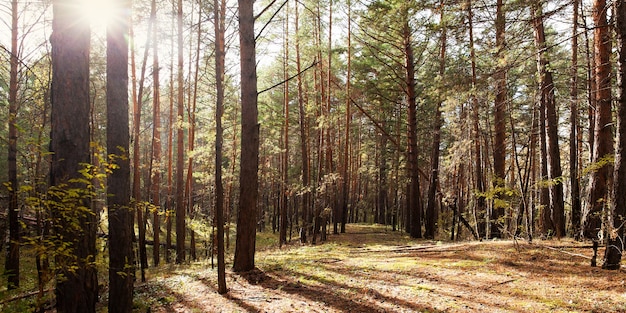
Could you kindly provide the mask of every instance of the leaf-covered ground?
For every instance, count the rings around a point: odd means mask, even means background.
[[[228,295],[219,295],[216,291],[216,273],[207,261],[179,267],[164,267],[149,271],[149,281],[136,286],[136,312],[626,312],[626,274],[622,271],[607,271],[589,266],[592,251],[581,243],[569,240],[525,242],[501,241],[444,243],[429,241],[414,241],[399,233],[377,226],[349,225],[346,234],[331,235],[326,243],[315,245],[290,244],[282,249],[271,247],[258,252],[256,256],[257,270],[242,274],[227,271]]]

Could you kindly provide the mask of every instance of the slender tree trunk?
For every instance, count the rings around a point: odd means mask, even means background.
[[[535,41],[538,52],[537,63],[540,76],[540,91],[542,106],[545,110],[546,135],[548,170],[550,205],[547,209],[546,214],[551,211],[551,218],[556,236],[559,238],[565,236],[565,215],[563,197],[563,185],[561,181],[562,172],[560,162],[560,152],[558,140],[558,125],[554,89],[555,89],[549,62],[545,53],[547,48],[543,23],[543,14],[541,5],[537,2],[534,2],[532,7],[534,19],[533,23],[535,31]]]
[[[504,0],[497,0],[496,7],[496,18],[495,22],[496,32],[496,54],[495,59],[498,64],[495,71],[494,78],[496,82],[495,90],[494,113],[493,164],[494,175],[493,184],[494,188],[504,187],[506,176],[505,168],[506,164],[506,106],[507,91],[506,82],[506,70],[503,63],[505,59],[505,25]],[[503,207],[499,207],[494,203],[490,217],[490,238],[497,238],[503,235],[501,230],[504,226],[504,221],[502,220],[505,216]],[[503,196],[501,193],[496,196]]]
[[[160,194],[161,190],[161,171],[162,167],[161,160],[161,152],[162,148],[161,141],[160,82],[160,72],[158,54],[158,33],[156,25],[153,29],[153,88],[153,128],[152,145],[153,153],[152,162],[156,164],[156,168],[152,168],[152,181],[151,185],[152,189],[152,202],[155,207],[153,213],[153,226],[154,230],[153,237],[153,263],[155,267],[159,265],[160,261],[160,222],[161,200]],[[156,0],[151,0],[151,6],[156,7]]]
[[[188,102],[192,104],[188,108],[188,117],[190,126],[189,130],[188,147],[189,155],[187,160],[188,164],[187,174],[185,182],[185,196],[187,212],[192,219],[194,216],[194,198],[193,171],[195,142],[196,120],[195,116],[197,99],[198,79],[200,60],[200,48],[202,40],[202,7],[201,4],[198,8],[198,19],[197,26],[198,28],[195,61],[194,77],[193,84],[193,96]],[[190,229],[190,253],[191,259],[196,260],[195,230]]]
[[[474,212],[477,213],[481,212],[482,213],[486,212],[485,198],[483,194],[485,190],[485,184],[483,175],[481,149],[480,139],[479,102],[476,94],[471,94],[472,110],[472,134],[474,161],[473,167],[474,171],[475,189],[476,199]],[[472,71],[472,87],[475,91],[477,87],[476,58],[474,45],[473,26],[473,17],[472,4],[471,0],[467,0],[468,14],[468,27],[471,65]],[[485,236],[485,226],[484,219],[477,218],[477,232],[481,238]]]
[[[308,190],[310,185],[310,171],[309,166],[310,162],[309,157],[309,140],[307,134],[307,129],[305,105],[305,94],[303,90],[303,82],[302,75],[298,75],[297,79],[299,118],[300,142],[302,165],[302,180],[303,188],[305,189],[302,195],[302,223],[304,230],[301,231],[307,232],[311,227],[310,200],[311,192]],[[300,43],[299,20],[299,9],[300,3],[295,3],[295,32],[296,36],[295,40],[296,62],[296,69],[299,74],[301,71]]]
[[[11,44],[10,67],[9,100],[8,133],[9,137],[8,152],[8,187],[9,201],[7,210],[9,229],[9,247],[5,262],[5,274],[7,278],[8,289],[13,289],[19,287],[20,283],[20,233],[19,214],[18,193],[19,187],[17,177],[17,142],[18,138],[17,123],[17,115],[18,75],[18,4],[17,0],[11,0],[11,14],[12,18],[11,27]],[[1,239],[5,240],[3,235]],[[5,231],[4,227],[1,231]]]
[[[571,225],[573,233],[576,237],[580,232],[581,204],[580,193],[580,182],[578,169],[579,165],[578,158],[579,127],[578,122],[578,35],[578,13],[580,0],[573,0],[573,7],[572,47],[571,45],[572,54],[571,77],[570,102],[570,131],[569,156],[571,203]]]
[[[342,184],[342,202],[340,207],[341,211],[341,225],[340,232],[345,234],[348,211],[349,201],[350,174],[349,172],[350,162],[350,138],[352,114],[351,113],[351,105],[350,101],[351,97],[351,63],[352,59],[351,34],[352,29],[351,20],[351,1],[349,0],[347,2],[347,63],[346,86],[345,124],[345,130],[343,157],[343,171],[342,175],[343,179]]]
[[[129,142],[128,63],[128,43],[126,39],[129,32],[129,18],[127,14],[130,10],[131,4],[130,0],[116,0],[116,6],[115,23],[109,23],[107,30],[107,150],[107,155],[116,155],[115,163],[118,167],[107,177],[109,236],[109,312],[132,312],[134,272],[132,239],[133,215],[130,209],[130,162],[128,156],[130,146]]]
[[[50,148],[51,154],[50,185],[63,190],[70,188],[75,191],[84,190],[86,185],[72,180],[84,178],[80,172],[90,161],[90,139],[89,112],[90,108],[89,89],[89,69],[90,29],[88,21],[82,18],[73,7],[81,4],[79,0],[53,1],[53,30],[51,38],[52,52],[52,85],[51,100],[52,106],[51,141]],[[74,197],[69,193],[64,196],[53,198],[59,205],[53,213],[58,221],[55,225],[55,234],[68,245],[73,253],[57,255],[58,274],[64,279],[57,279],[56,294],[56,306],[58,312],[79,312],[84,313],[95,312],[95,306],[98,296],[98,281],[94,258],[96,254],[96,219],[97,213],[90,210],[91,206],[90,199],[85,195]]]
[[[185,260],[185,256],[186,220],[186,209],[184,205],[184,129],[182,122],[184,119],[184,87],[183,68],[184,64],[183,59],[183,0],[177,0],[177,45],[178,49],[177,78],[177,117],[176,126],[177,134],[176,138],[177,142],[176,147],[176,222],[176,263],[181,265]]]
[[[254,270],[254,262],[257,213],[258,185],[259,141],[259,133],[257,99],[257,87],[256,64],[253,1],[249,0],[239,0],[239,26],[240,48],[241,88],[242,117],[240,188],[240,205],[238,215],[236,243],[233,270],[238,272]]]
[[[425,214],[425,230],[424,237],[430,239],[434,239],[437,228],[436,192],[439,182],[439,161],[441,136],[442,118],[441,108],[444,96],[440,95],[435,111],[435,119],[433,129],[433,143],[431,155],[431,173],[427,199],[427,206]],[[447,38],[446,25],[443,23],[441,33],[439,74],[441,83],[445,84],[446,42]],[[444,0],[440,1],[440,21],[444,22]],[[444,86],[440,86],[443,91]]]
[[[626,220],[626,109],[626,3],[623,1],[617,1],[615,5],[615,10],[616,30],[618,50],[618,83],[619,87],[618,100],[617,129],[617,146],[615,155],[614,170],[613,175],[614,183],[612,191],[611,208],[613,211],[613,222],[606,247],[603,268],[613,270],[619,269],[624,248],[624,224]]]
[[[605,159],[614,153],[614,144],[612,139],[611,96],[611,65],[610,61],[611,47],[611,41],[607,19],[607,5],[605,0],[595,0],[593,8],[593,17],[595,26],[594,37],[596,94],[595,131],[593,162],[597,166],[597,170],[591,172],[589,209],[584,219],[584,238],[596,238],[601,228],[603,214],[607,205],[606,201],[611,177],[611,164]]]
[[[224,106],[225,46],[225,0],[214,0],[215,16],[214,26],[215,28],[215,42],[216,94],[216,134],[215,157],[215,223],[217,227],[217,247],[218,269],[218,293],[224,294],[228,291],[225,278],[225,260],[224,237],[224,190],[222,180],[223,131],[222,124],[222,118]]]
[[[174,29],[174,22],[172,17],[170,39],[171,37],[170,45],[171,57],[170,62],[169,107],[168,136],[168,146],[167,177],[166,221],[166,244],[165,259],[168,264],[172,261],[170,256],[172,244],[172,223],[173,191],[173,142],[174,120]],[[175,16],[175,5],[172,1],[172,16]]]
[[[284,150],[282,160],[282,183],[280,199],[280,217],[279,246],[286,244],[287,240],[288,212],[288,203],[289,199],[288,195],[289,177],[288,173],[289,171],[289,83],[288,79],[289,75],[288,71],[289,59],[289,4],[285,8],[284,33],[284,48],[283,77],[285,81],[283,95],[283,110],[284,114],[283,135],[283,148]]]
[[[414,238],[422,238],[421,223],[421,214],[422,208],[420,190],[417,142],[417,108],[415,86],[415,67],[414,54],[411,37],[411,31],[408,20],[408,8],[405,8],[404,16],[405,20],[403,28],[405,65],[405,82],[407,94],[406,93],[408,108],[408,148],[409,180],[407,209],[410,234]]]

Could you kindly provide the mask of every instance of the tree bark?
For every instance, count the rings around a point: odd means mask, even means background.
[[[186,224],[185,220],[186,216],[186,209],[184,204],[184,128],[182,124],[184,117],[184,87],[183,68],[184,64],[183,59],[183,0],[178,0],[177,3],[177,46],[178,50],[177,54],[178,58],[177,69],[177,113],[176,128],[177,132],[176,157],[176,196],[176,263],[181,265],[185,260],[185,252]]]
[[[589,208],[584,217],[584,237],[596,239],[602,224],[602,215],[605,211],[612,170],[611,165],[606,159],[614,154],[614,145],[612,137],[611,98],[611,65],[610,61],[611,49],[611,41],[607,19],[607,5],[605,0],[595,0],[593,8],[593,18],[595,26],[594,36],[596,97],[594,146],[593,163],[597,169],[591,173]]]
[[[580,0],[573,0],[573,6],[572,41],[571,46],[572,54],[571,77],[570,102],[570,120],[569,157],[571,200],[571,225],[573,233],[576,237],[580,232],[581,204],[580,193],[580,181],[578,169],[579,164],[578,159],[579,126],[578,109],[579,104],[578,95],[578,13]]]
[[[215,52],[216,84],[216,134],[215,157],[215,220],[217,231],[217,248],[218,270],[218,293],[224,294],[228,291],[225,278],[225,259],[224,236],[224,190],[222,180],[223,134],[222,120],[224,105],[225,52],[225,0],[214,0],[215,16],[214,26],[215,30]]]
[[[444,96],[440,95],[435,108],[435,118],[433,128],[433,143],[431,155],[431,173],[427,199],[427,206],[425,214],[425,232],[424,237],[430,239],[434,239],[436,233],[437,227],[436,193],[439,182],[439,162],[441,137],[442,117],[441,108]],[[440,48],[439,75],[442,86],[438,87],[443,89],[439,94],[445,94],[443,90],[445,82],[446,48],[447,33],[446,32],[446,25],[442,24]],[[440,21],[444,24],[444,0],[440,1]]]
[[[254,269],[254,256],[255,252],[258,190],[259,134],[257,99],[257,86],[253,2],[252,0],[238,0],[239,8],[240,59],[241,77],[241,95],[242,117],[240,188],[240,202],[238,216],[235,254],[233,268],[235,272],[249,271]]]
[[[485,196],[484,198],[485,184],[483,174],[480,138],[479,102],[475,92],[477,86],[476,57],[474,45],[473,24],[473,17],[472,4],[471,0],[467,0],[468,14],[468,23],[469,43],[472,74],[472,88],[474,91],[471,96],[472,108],[472,134],[474,161],[473,167],[474,169],[474,183],[476,202],[474,208],[475,217],[477,222],[476,231],[482,239],[485,235],[485,226],[484,219],[478,217],[478,213],[486,213]]]
[[[626,220],[626,4],[622,1],[617,1],[615,5],[615,10],[616,30],[618,50],[618,84],[619,88],[618,95],[617,134],[617,146],[615,156],[613,178],[614,182],[612,191],[611,208],[613,211],[613,225],[610,229],[609,236],[605,253],[603,268],[611,270],[619,270],[624,246],[624,224]]]
[[[132,312],[133,296],[134,268],[132,241],[133,215],[130,209],[130,162],[128,156],[130,145],[129,141],[128,60],[128,43],[126,39],[129,32],[129,16],[131,5],[130,0],[116,0],[116,6],[115,23],[109,23],[107,31],[107,154],[116,156],[113,161],[118,167],[107,176],[107,180],[109,236],[109,312]]]
[[[543,14],[541,4],[534,2],[532,6],[533,14],[534,18],[533,23],[535,31],[535,41],[538,52],[537,64],[540,77],[540,91],[542,106],[545,110],[545,115],[547,147],[548,174],[550,198],[550,207],[546,208],[551,215],[553,230],[558,238],[565,236],[565,214],[563,198],[563,185],[561,180],[562,172],[560,162],[560,152],[558,140],[558,125],[554,90],[555,88],[549,62],[545,53],[547,49],[543,21]]]
[[[52,109],[51,138],[50,149],[51,153],[50,185],[61,190],[72,189],[76,191],[85,190],[85,184],[77,181],[86,179],[80,172],[90,161],[90,125],[89,70],[90,30],[89,23],[72,8],[83,4],[76,0],[55,0],[53,4],[53,30],[51,38],[52,52],[52,90],[51,97]],[[84,195],[73,198],[70,193],[52,199],[58,204],[53,213],[56,220],[54,226],[55,234],[71,247],[73,253],[57,255],[58,274],[64,279],[58,279],[56,288],[57,312],[95,312],[95,306],[98,296],[98,284],[96,268],[94,263],[96,254],[96,212],[92,212],[89,197]]]
[[[158,53],[158,32],[155,24],[152,34],[153,38],[153,116],[152,157],[153,164],[156,163],[156,168],[152,167],[152,182],[151,184],[152,202],[154,206],[153,217],[153,238],[154,242],[153,251],[153,263],[156,268],[160,262],[160,233],[161,189],[161,170],[162,166],[161,161],[161,149],[162,151],[161,138],[160,78],[160,73]],[[151,6],[156,8],[156,0],[151,0]]]
[[[408,107],[408,145],[409,181],[407,202],[408,224],[411,237],[416,238],[422,238],[421,223],[421,214],[422,208],[420,190],[417,140],[417,108],[415,86],[415,67],[414,54],[411,37],[411,31],[408,20],[408,8],[404,8],[405,19],[403,27],[405,66],[405,81],[406,95]]]
[[[17,0],[11,0],[11,43],[10,68],[9,101],[8,132],[9,137],[8,152],[8,188],[9,200],[7,210],[9,229],[9,247],[5,262],[5,274],[7,278],[7,287],[9,290],[19,287],[20,283],[20,233],[19,214],[18,193],[19,187],[17,177],[17,142],[18,138],[17,121],[17,111],[18,105],[17,101],[18,89],[18,52],[18,4]],[[3,227],[0,231],[6,231]],[[5,239],[4,234],[1,239]]]
[[[506,70],[503,64],[505,57],[505,17],[503,0],[497,0],[496,7],[496,18],[495,22],[496,32],[496,52],[495,59],[497,64],[494,76],[496,83],[495,89],[494,114],[493,163],[494,176],[493,181],[494,188],[503,188],[505,185],[506,174],[505,170],[506,162],[506,100],[507,96],[506,75]],[[490,217],[490,238],[497,238],[502,237],[503,217],[505,219],[504,208],[494,205]],[[496,197],[503,196],[499,192]]]

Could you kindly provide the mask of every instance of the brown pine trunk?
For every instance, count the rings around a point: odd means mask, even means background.
[[[280,200],[280,216],[279,239],[279,246],[281,246],[287,242],[288,211],[288,203],[289,199],[288,195],[289,177],[288,173],[289,171],[289,84],[288,80],[289,46],[289,8],[288,3],[285,9],[284,32],[284,48],[283,77],[284,81],[283,102],[284,121],[283,126],[283,148],[284,150],[282,158],[282,182]]]
[[[72,179],[84,179],[80,172],[90,161],[90,128],[89,68],[90,30],[88,22],[80,16],[72,7],[82,4],[77,0],[53,1],[53,31],[51,36],[52,54],[52,85],[51,100],[52,106],[51,141],[50,146],[51,156],[50,185],[65,191],[71,188],[75,191],[84,190],[87,186]],[[73,197],[68,193],[63,196],[53,198],[59,205],[53,213],[58,222],[54,224],[55,235],[71,248],[72,254],[57,254],[57,273],[64,279],[58,279],[56,289],[56,306],[58,312],[95,312],[95,305],[98,298],[98,284],[96,268],[92,262],[96,253],[96,220],[97,212],[90,211],[91,205],[89,198],[84,196]]]
[[[482,215],[486,213],[485,197],[482,195],[485,190],[485,185],[482,166],[482,159],[480,139],[479,101],[475,94],[471,94],[472,110],[472,134],[474,161],[473,167],[474,169],[474,185],[476,197],[474,211],[476,222],[476,230],[481,238],[485,236],[486,229],[484,218],[479,218],[479,214]],[[474,45],[473,26],[473,19],[472,2],[469,0],[467,1],[468,13],[468,21],[469,43],[472,74],[472,88],[477,89],[476,57]]]
[[[408,108],[408,143],[409,183],[407,197],[407,203],[408,227],[411,237],[416,238],[422,238],[421,223],[421,214],[422,208],[420,192],[417,141],[417,109],[415,85],[415,72],[414,55],[411,37],[411,31],[408,20],[408,9],[405,8],[404,16],[405,20],[403,28],[405,67],[405,83]]]
[[[311,193],[308,189],[310,185],[310,171],[309,166],[310,162],[309,157],[309,140],[307,135],[308,129],[306,121],[307,120],[305,108],[305,94],[303,90],[303,82],[302,75],[298,75],[297,79],[298,97],[299,119],[300,142],[302,165],[302,183],[305,190],[302,195],[302,228],[304,233],[310,231],[312,220],[311,216],[310,197]],[[296,69],[299,74],[301,71],[301,64],[299,38],[299,3],[295,3],[295,30],[296,36],[295,40],[296,62]]]
[[[579,129],[578,122],[578,35],[578,13],[580,0],[573,0],[572,44],[571,48],[572,52],[571,78],[570,101],[570,121],[569,154],[570,181],[571,197],[571,224],[573,235],[578,236],[580,230],[581,206],[580,191],[580,182],[578,169],[579,165],[578,158]]]
[[[12,18],[11,29],[10,81],[9,86],[9,105],[8,128],[9,141],[8,148],[8,189],[9,199],[7,211],[9,228],[9,247],[5,262],[5,274],[7,278],[7,289],[13,289],[19,287],[20,281],[20,232],[19,215],[18,192],[19,189],[17,177],[17,141],[18,137],[17,124],[17,117],[18,71],[18,4],[17,0],[11,0],[11,14]],[[4,228],[2,228],[3,235],[1,239],[4,240]]]
[[[129,20],[124,18],[125,14],[130,8],[131,4],[129,0],[118,0],[116,14],[120,18],[108,26],[107,35],[107,155],[116,155],[115,164],[119,167],[111,172],[107,177],[109,236],[109,312],[128,312],[132,311],[134,272],[132,239],[133,215],[130,209],[130,162],[128,156],[129,142],[128,63],[128,44],[126,40],[129,30]]]
[[[347,214],[348,216],[350,178],[349,174],[350,160],[350,142],[351,120],[352,120],[350,99],[351,95],[351,63],[352,59],[351,44],[351,1],[348,0],[347,5],[347,63],[346,86],[345,123],[345,131],[343,155],[342,192],[341,190],[342,198],[340,207],[341,213],[341,223],[340,232],[344,234],[346,230]]]
[[[197,37],[193,86],[193,96],[190,100],[191,106],[188,110],[188,117],[190,126],[189,131],[188,148],[189,152],[187,173],[185,185],[185,198],[187,211],[192,219],[194,216],[194,199],[193,170],[193,152],[195,148],[195,140],[196,120],[195,116],[197,99],[198,79],[200,56],[200,48],[202,40],[202,6],[199,6],[198,19],[197,25],[198,29]],[[190,235],[190,256],[193,261],[197,259],[196,253],[195,234],[194,229],[189,229]]]
[[[241,149],[240,192],[240,205],[238,215],[236,244],[233,268],[235,272],[249,271],[254,269],[254,262],[257,213],[258,185],[259,141],[259,133],[257,99],[257,81],[256,70],[254,21],[253,2],[249,0],[239,0],[239,26],[240,48],[242,122]]]
[[[616,30],[618,50],[618,84],[619,88],[618,97],[617,132],[617,149],[615,155],[614,170],[613,175],[614,183],[612,191],[612,197],[611,206],[613,217],[613,225],[610,230],[604,259],[603,268],[613,270],[619,270],[624,246],[624,226],[626,211],[626,3],[623,1],[616,1],[615,8]]]
[[[174,41],[174,25],[175,5],[172,1],[172,19],[170,37],[171,38],[170,45],[171,57],[170,61],[169,98],[169,110],[168,133],[168,146],[167,177],[166,218],[166,244],[165,259],[167,263],[171,263],[172,231],[173,183],[173,142],[174,120]]]
[[[139,84],[139,90],[135,99],[133,99],[133,165],[133,174],[132,195],[134,202],[134,206],[137,213],[137,220],[139,235],[138,241],[141,276],[141,281],[145,283],[145,270],[148,266],[147,260],[146,239],[146,221],[144,215],[144,204],[141,203],[141,172],[140,149],[140,129],[143,94],[148,55],[151,42],[151,36],[147,36],[142,61]],[[156,19],[156,7],[153,7],[151,10],[147,33],[150,34],[154,23]],[[131,24],[131,35],[133,32],[133,27]],[[131,40],[134,40],[134,36]],[[135,66],[133,61],[133,67]]]
[[[161,152],[162,148],[161,141],[161,129],[160,94],[160,84],[158,50],[158,36],[157,27],[154,27],[153,32],[153,59],[153,129],[152,146],[153,150],[152,155],[152,162],[156,164],[156,168],[152,168],[152,181],[151,185],[152,189],[152,202],[155,207],[153,213],[153,263],[155,267],[159,265],[160,261],[160,222],[161,200],[160,194],[161,190]],[[156,7],[156,0],[151,0],[151,6]]]
[[[434,239],[436,232],[437,213],[436,206],[436,192],[439,181],[439,161],[441,136],[442,118],[441,106],[442,106],[443,99],[439,99],[435,111],[435,119],[433,127],[433,143],[431,155],[431,173],[427,197],[427,207],[425,213],[425,230],[424,237],[428,239]],[[446,24],[442,26],[440,53],[439,75],[443,84],[445,84],[445,78],[444,80],[445,70],[446,44]],[[444,22],[444,1],[440,1],[440,21]],[[442,89],[446,87],[441,86]]]
[[[562,173],[560,162],[560,152],[558,140],[558,125],[554,89],[555,89],[549,62],[545,53],[547,48],[543,23],[543,14],[541,5],[535,1],[532,6],[533,24],[535,31],[535,41],[538,51],[538,56],[537,63],[540,76],[540,91],[542,106],[545,110],[546,150],[548,170],[549,190],[549,207],[543,209],[550,215],[554,233],[559,238],[565,236],[565,215],[563,197],[563,186],[560,180]]]
[[[176,201],[176,263],[181,265],[185,260],[185,248],[186,228],[185,224],[186,210],[184,203],[184,127],[180,124],[184,119],[184,87],[183,68],[184,64],[183,59],[183,11],[182,0],[177,0],[177,46],[178,50],[177,55],[178,60],[177,67],[177,123],[176,127],[177,131],[176,141],[176,177],[175,181],[176,187],[176,193],[175,197]]]
[[[596,91],[595,132],[593,162],[599,168],[591,173],[589,209],[584,218],[584,237],[597,239],[602,223],[602,216],[605,211],[607,204],[603,199],[607,198],[612,171],[610,162],[605,159],[611,157],[614,153],[612,133],[611,102],[612,98],[611,91],[611,65],[610,61],[611,49],[611,41],[607,16],[605,0],[595,0],[593,8],[593,18],[595,26],[594,34],[595,70]]]
[[[494,173],[493,184],[494,188],[500,188],[505,186],[506,176],[505,168],[506,164],[506,100],[507,96],[506,77],[506,70],[503,64],[505,57],[505,17],[503,0],[497,0],[496,7],[496,18],[495,22],[496,34],[496,54],[494,58],[498,64],[495,71],[494,78],[496,82],[495,91],[494,112],[493,164],[493,169]],[[504,224],[505,213],[503,207],[499,207],[494,204],[490,217],[490,238],[498,238],[503,236],[502,231]],[[505,196],[497,193],[496,197]]]
[[[215,52],[216,84],[216,127],[215,166],[215,222],[217,230],[217,247],[218,269],[218,293],[224,294],[228,291],[225,278],[225,259],[224,236],[224,190],[222,180],[222,157],[223,137],[222,118],[224,106],[225,46],[225,0],[214,0],[214,8],[219,8],[215,13],[214,27],[215,29]]]

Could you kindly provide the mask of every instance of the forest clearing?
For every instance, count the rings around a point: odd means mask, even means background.
[[[76,313],[183,312],[626,312],[622,257],[626,235],[626,1],[586,0],[117,0],[0,0],[0,161],[0,259],[3,263],[0,312]]]
[[[273,244],[257,252],[257,270],[239,274],[227,271],[228,295],[219,295],[216,291],[216,271],[211,269],[210,261],[195,262],[189,266],[166,266],[150,271],[148,282],[137,285],[134,312],[585,312],[626,312],[626,275],[622,270],[617,273],[589,266],[592,250],[572,239],[527,241],[440,242],[417,240],[383,226],[348,225],[346,234],[329,235],[329,241],[319,245],[301,245],[295,242],[279,250],[276,237]]]

